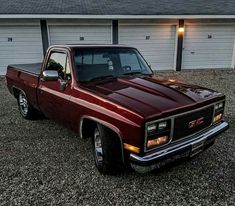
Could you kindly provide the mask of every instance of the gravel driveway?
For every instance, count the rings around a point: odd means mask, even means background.
[[[20,117],[15,99],[10,95],[5,86],[4,79],[0,77],[0,205],[72,205],[195,205],[235,205],[235,140],[234,136],[235,130],[235,71],[198,71],[177,73],[160,73],[159,76],[166,76],[212,88],[225,93],[227,97],[226,119],[230,122],[230,129],[220,136],[215,145],[203,153],[189,161],[184,161],[171,167],[145,174],[139,174],[130,171],[118,176],[104,176],[98,173],[94,165],[89,140],[82,140],[75,134],[50,120],[26,121]]]

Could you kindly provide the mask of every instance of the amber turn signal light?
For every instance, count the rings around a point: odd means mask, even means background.
[[[168,142],[168,136],[162,136],[160,137],[155,138],[157,139],[148,140],[147,145],[148,148],[153,148],[153,147],[162,145]]]
[[[223,114],[221,113],[220,113],[214,117],[213,121],[214,123],[217,122],[222,119]]]
[[[124,143],[124,148],[128,150],[133,152],[138,153],[140,152],[140,149],[137,147],[130,145],[126,143]]]

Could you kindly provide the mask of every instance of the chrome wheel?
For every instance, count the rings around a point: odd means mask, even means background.
[[[26,97],[21,91],[19,94],[19,104],[20,110],[22,114],[22,115],[26,116],[28,113],[28,102]]]
[[[103,161],[103,154],[102,143],[100,133],[98,129],[96,128],[94,132],[94,146],[95,158],[96,162],[98,165],[102,165]]]

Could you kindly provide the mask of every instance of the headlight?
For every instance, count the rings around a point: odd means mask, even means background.
[[[215,104],[214,111],[213,123],[220,122],[218,121],[222,120],[223,116],[224,108],[225,103],[224,102],[220,102],[220,103]]]
[[[158,125],[158,130],[161,130],[166,129],[167,125],[167,121],[163,121],[165,122],[160,122]]]
[[[220,121],[222,119],[223,115],[224,114],[221,113],[217,114],[215,117],[214,115],[213,121],[214,123]]]
[[[151,133],[155,132],[157,128],[157,125],[156,124],[152,124],[152,125],[147,126],[147,130],[148,134]]]
[[[155,132],[161,131],[167,128],[168,126],[168,125],[167,121],[163,121],[158,123],[148,125],[147,128],[147,133],[150,134],[157,133]]]
[[[146,128],[147,132],[146,133],[147,137],[146,144],[146,148],[148,149],[152,149],[152,148],[166,144],[169,140],[170,135],[171,121],[170,119],[162,121],[161,121],[154,123],[148,124]]]
[[[224,103],[222,101],[221,103],[217,103],[215,106],[215,110],[218,110],[224,107]]]
[[[154,139],[152,139],[147,141],[147,148],[149,149],[153,148],[157,146],[160,146],[168,142],[169,138],[168,136],[160,136],[162,137],[158,137]]]

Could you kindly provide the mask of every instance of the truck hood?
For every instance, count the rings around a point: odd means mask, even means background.
[[[190,106],[196,106],[196,105],[217,97],[222,97],[223,95],[215,91],[194,85],[190,85],[170,80],[158,80],[151,77],[124,77],[107,81],[99,82],[94,82],[90,84],[85,85],[86,89],[103,97],[106,99],[137,113],[141,115],[145,118],[151,117],[172,111],[173,110],[181,109]]]

